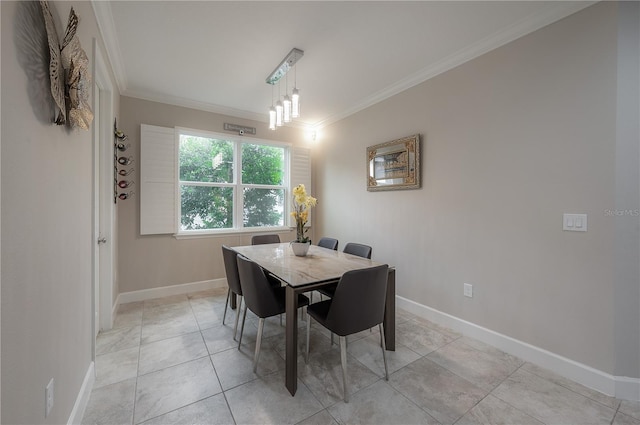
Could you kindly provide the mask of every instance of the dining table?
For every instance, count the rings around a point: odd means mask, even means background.
[[[293,397],[297,390],[297,369],[298,317],[296,313],[298,308],[298,294],[315,290],[323,286],[338,282],[345,272],[377,266],[383,264],[375,261],[335,250],[326,249],[312,244],[306,256],[295,256],[288,242],[286,243],[242,246],[232,247],[233,250],[258,264],[263,270],[281,280],[285,286],[286,302],[285,308],[286,318],[285,385]],[[385,336],[386,350],[395,351],[395,268],[390,265],[388,274],[385,310],[383,323]]]

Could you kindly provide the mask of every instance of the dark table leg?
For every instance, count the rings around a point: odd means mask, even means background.
[[[395,268],[390,268],[388,273],[387,292],[386,299],[384,320],[383,322],[385,338],[386,350],[395,351],[395,318],[396,314],[395,303]]]
[[[287,388],[293,397],[297,390],[297,319],[298,295],[293,287],[287,285],[286,289],[286,372],[285,379]]]

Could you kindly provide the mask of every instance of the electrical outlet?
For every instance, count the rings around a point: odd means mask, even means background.
[[[52,377],[45,389],[45,397],[46,405],[45,414],[45,418],[49,415],[53,407],[54,403],[54,380]]]
[[[463,292],[464,296],[469,297],[473,297],[473,287],[471,284],[465,283],[464,282]]]

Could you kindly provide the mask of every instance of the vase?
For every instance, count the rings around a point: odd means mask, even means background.
[[[293,251],[296,256],[303,257],[307,255],[310,246],[310,242],[300,242],[292,241],[290,245]]]

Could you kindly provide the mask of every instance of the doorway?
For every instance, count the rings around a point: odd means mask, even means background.
[[[105,331],[111,329],[113,325],[113,300],[115,248],[114,229],[115,209],[113,187],[113,151],[114,147],[113,126],[114,117],[113,104],[113,87],[110,79],[106,60],[95,38],[93,44],[94,69],[93,82],[93,103],[94,115],[93,138],[93,190],[92,273],[92,308],[93,356],[95,360],[95,339],[100,331]]]

